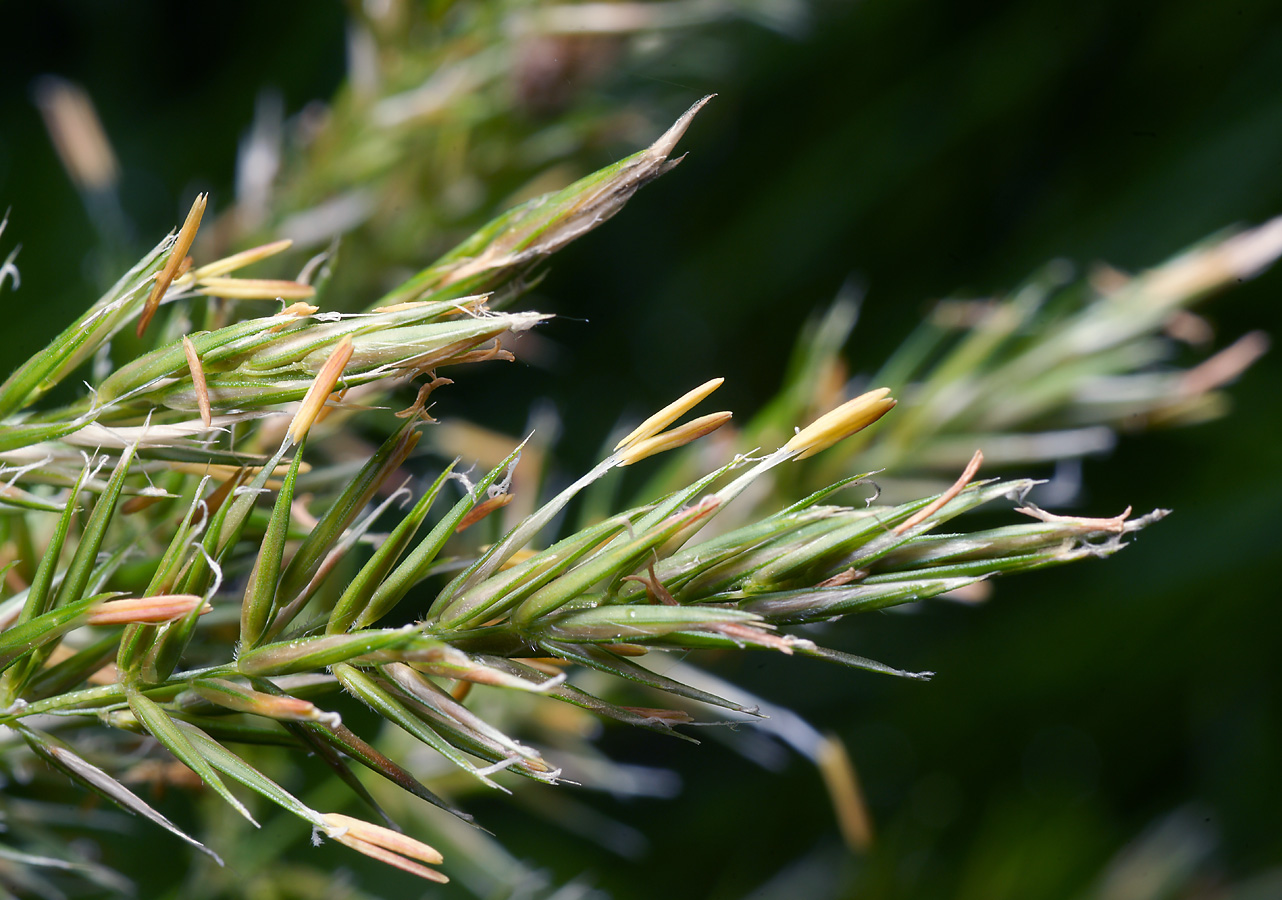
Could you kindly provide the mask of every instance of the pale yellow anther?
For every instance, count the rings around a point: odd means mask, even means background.
[[[697,418],[669,431],[641,439],[630,444],[617,454],[621,465],[629,465],[656,454],[680,447],[716,430],[732,418],[732,412],[722,411]]]
[[[272,326],[269,330],[273,332],[279,332],[289,327],[294,320],[312,315],[319,311],[319,307],[303,301],[296,301],[274,314],[273,318],[281,318],[280,324]]]
[[[344,335],[317,374],[292,421],[288,431],[289,440],[294,443],[300,442],[312,425],[335,387],[345,367],[352,357],[353,347],[350,335]]]
[[[212,426],[212,410],[202,365],[194,345],[188,335],[182,335],[182,341],[184,352],[192,378],[199,410],[203,424],[207,427]]]
[[[323,827],[326,835],[332,839],[368,856],[394,866],[402,870],[439,883],[446,883],[449,879],[438,871],[429,869],[412,861],[417,860],[431,864],[441,864],[444,858],[436,849],[404,834],[345,815],[332,813],[322,815]]]
[[[371,312],[380,313],[387,313],[398,312],[418,308],[427,305],[427,301],[407,301],[388,306],[376,307]]]
[[[198,281],[197,293],[224,298],[245,300],[266,299],[287,299],[304,300],[315,296],[315,287],[294,281],[270,279],[252,279],[228,277],[205,277]]]
[[[322,422],[340,407],[349,389],[345,388],[331,393],[326,402],[319,411],[315,420],[314,424]]]
[[[296,301],[273,315],[276,317],[300,317],[312,315],[319,311],[319,307],[302,301]]]
[[[164,295],[184,261],[195,237],[206,207],[208,194],[198,195],[176,237],[166,264],[157,277],[156,281],[140,314],[136,332],[139,337],[143,334],[159,306]]]
[[[239,473],[243,473],[250,476],[258,474],[264,467],[256,466],[241,467],[224,464],[172,461],[165,464],[168,470],[199,476],[208,475],[218,480],[225,480]],[[273,475],[284,475],[290,467],[290,462],[282,462],[273,469]],[[309,463],[301,462],[299,469],[300,473],[306,473],[312,470]],[[276,490],[280,483],[269,480],[266,486]]]
[[[724,382],[724,378],[717,377],[708,381],[669,404],[648,418],[615,445],[616,451],[624,447],[655,435],[716,390]]]
[[[896,401],[888,397],[890,388],[879,388],[859,396],[838,406],[795,434],[785,445],[783,449],[797,453],[796,459],[804,459],[817,453],[872,424],[894,407]]]
[[[284,239],[251,248],[215,261],[195,269],[190,273],[193,280],[198,280],[226,275],[258,261],[268,258],[289,248],[292,244],[292,239]]]

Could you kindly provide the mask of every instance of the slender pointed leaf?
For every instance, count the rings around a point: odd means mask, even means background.
[[[366,627],[376,612],[380,615],[400,602],[412,587],[424,578],[430,566],[465,515],[481,500],[481,495],[519,458],[520,446],[492,470],[443,517],[382,583],[371,598],[366,614],[357,618],[356,627]]]
[[[364,627],[380,619],[388,610],[376,608],[370,609],[370,602],[397,560],[414,536],[456,464],[456,459],[441,474],[352,580],[336,604],[327,624],[327,631],[332,634],[349,630],[359,617]]]
[[[606,648],[585,644],[575,644],[551,641],[544,641],[539,645],[550,655],[566,659],[577,664],[623,678],[663,692],[742,713],[754,714],[754,709],[676,681],[630,661]]]
[[[928,681],[936,674],[932,672],[914,672],[897,669],[879,662],[860,656],[811,644],[797,649],[799,654],[836,663],[848,667],[920,681]]]
[[[17,730],[36,753],[77,782],[129,812],[143,816],[211,857],[221,866],[223,862],[216,853],[180,829],[168,819],[107,773],[86,761],[63,742],[52,736],[19,723],[10,725]]]
[[[475,587],[455,597],[435,618],[441,629],[463,629],[481,620],[502,614],[563,573],[583,557],[629,525],[636,510],[605,520],[568,537],[532,557],[482,582]]]
[[[196,726],[182,721],[176,721],[175,725],[195,749],[210,765],[281,807],[314,825],[321,824],[320,814],[308,807],[279,785],[235,754],[225,748]]]
[[[714,513],[719,505],[715,500],[706,500],[688,510],[674,514],[650,531],[619,547],[603,551],[532,594],[513,612],[512,619],[518,626],[524,627],[559,608],[582,594],[598,582],[621,572],[627,573],[633,571],[653,549],[666,542],[685,527]]]
[[[400,702],[368,675],[347,664],[340,664],[332,667],[332,671],[346,690],[381,715],[435,750],[451,762],[485,785],[498,788],[497,784],[476,769],[465,757],[424,722],[410,712]]]
[[[180,726],[154,701],[127,684],[126,689],[129,706],[150,734],[169,750],[175,757],[189,768],[245,818],[257,827],[257,823],[240,801],[234,797],[202,754],[198,752]]]
[[[701,743],[689,735],[675,730],[670,722],[647,716],[609,702],[571,685],[561,683],[543,693],[548,696],[605,717],[636,727],[675,737],[696,744]],[[541,683],[553,677],[514,660],[488,656],[482,658],[489,667],[501,670],[527,681]]]
[[[339,750],[354,760],[415,796],[469,823],[473,821],[471,815],[456,808],[429,790],[410,773],[357,736],[345,726],[330,727],[319,723],[285,723],[292,730],[305,730]]]
[[[402,629],[369,630],[337,635],[328,635],[292,641],[283,641],[258,647],[239,656],[236,663],[239,673],[250,676],[279,675],[320,670],[368,654],[413,642],[418,635],[413,625]]]
[[[412,449],[418,437],[415,420],[410,419],[390,436],[365,465],[357,476],[350,481],[300,546],[281,577],[277,595],[281,604],[287,603],[304,590],[323,561],[326,554],[369,501],[377,489],[401,464]]]
[[[129,445],[124,449],[104,491],[100,495],[78,541],[76,550],[65,574],[58,594],[56,605],[62,605],[80,599],[87,586],[107,529],[110,523],[125,480],[136,452],[136,445]]]

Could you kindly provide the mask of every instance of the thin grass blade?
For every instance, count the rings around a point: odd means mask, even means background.
[[[352,580],[336,604],[327,624],[327,633],[339,633],[347,630],[360,618],[363,625],[371,624],[379,619],[387,610],[369,609],[370,603],[396,561],[411,541],[457,463],[456,459],[441,474]]]
[[[184,730],[154,701],[128,684],[125,689],[130,708],[150,734],[154,737],[180,761],[194,772],[235,810],[257,828],[258,824],[239,800],[230,792],[206,759],[192,744]]]
[[[341,664],[332,667],[332,671],[346,690],[379,714],[425,744],[431,747],[451,762],[486,786],[496,788],[501,787],[475,768],[464,755],[446,741],[428,725],[413,714],[391,694],[365,673],[349,665]]]
[[[478,483],[441,519],[415,548],[378,587],[365,611],[356,619],[356,627],[365,627],[399,603],[414,585],[425,577],[428,569],[466,514],[481,500],[483,494],[518,460],[522,447],[518,447]]]
[[[11,726],[21,734],[33,751],[78,783],[109,800],[127,811],[148,819],[209,856],[222,866],[223,862],[218,855],[203,844],[185,833],[164,816],[107,773],[86,761],[60,740],[23,724],[16,723]]]

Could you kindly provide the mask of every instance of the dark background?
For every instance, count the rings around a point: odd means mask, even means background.
[[[565,316],[545,332],[565,350],[551,369],[501,367],[460,385],[437,410],[519,432],[531,397],[549,396],[564,416],[566,466],[587,464],[621,406],[650,409],[711,374],[727,375],[726,404],[746,415],[774,392],[798,326],[854,274],[869,293],[848,357],[856,370],[874,370],[934,298],[1005,290],[1052,257],[1138,270],[1223,227],[1282,214],[1282,9],[1275,2],[869,2],[817,5],[808,37],[795,41],[742,22],[719,27],[717,75],[694,80],[678,53],[619,89],[673,115],[707,90],[720,93],[683,141],[687,162],[638,196],[619,218],[561,254],[530,306]],[[846,739],[868,795],[880,840],[862,861],[844,856],[816,772],[797,757],[781,773],[766,773],[716,744],[698,747],[610,730],[606,746],[627,760],[675,767],[687,785],[677,801],[590,802],[648,835],[650,853],[627,861],[491,803],[484,818],[511,850],[566,880],[582,872],[618,897],[740,897],[787,870],[782,896],[1022,898],[1084,896],[1124,847],[1165,821],[1178,837],[1171,857],[1188,863],[1187,891],[1249,880],[1282,863],[1282,685],[1276,551],[1282,491],[1277,354],[1265,357],[1232,390],[1236,411],[1211,425],[1126,438],[1111,458],[1087,462],[1085,508],[1091,515],[1166,505],[1176,512],[1117,558],[1002,582],[994,600],[977,608],[938,604],[917,614],[859,617],[840,632],[841,647],[938,676],[926,685],[780,659],[727,660],[718,671]],[[43,344],[97,294],[109,266],[100,240],[52,152],[29,93],[33,76],[55,72],[87,86],[125,169],[122,191],[134,234],[112,238],[138,250],[174,226],[196,188],[228,195],[236,149],[262,85],[281,89],[289,112],[332,93],[343,77],[343,8],[327,3],[169,5],[51,2],[4,6],[8,48],[0,65],[0,204],[13,210],[0,255],[21,240],[22,289],[6,295],[5,368]],[[1282,278],[1276,271],[1206,304],[1222,345],[1253,327],[1279,333]]]

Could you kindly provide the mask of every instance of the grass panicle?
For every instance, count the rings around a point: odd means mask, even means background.
[[[297,815],[320,836],[427,880],[442,881],[443,855],[418,838],[341,813],[317,813],[280,783],[283,760],[315,754],[360,805],[385,818],[386,795],[354,777],[353,762],[403,792],[467,818],[440,789],[510,790],[523,779],[555,784],[563,778],[556,755],[523,735],[536,695],[631,726],[690,739],[683,725],[751,718],[755,704],[667,673],[665,655],[707,650],[779,652],[912,679],[924,676],[823,646],[799,626],[980,589],[1000,576],[1111,555],[1166,512],[1107,518],[1050,514],[1029,499],[1034,481],[980,473],[1082,455],[1108,445],[1119,421],[1181,422],[1210,413],[1215,395],[1255,350],[1182,372],[1149,372],[1172,316],[1202,295],[1263,269],[1282,251],[1277,222],[1210,242],[1152,271],[1070,295],[1063,272],[1045,271],[1006,299],[940,305],[871,382],[835,377],[856,310],[840,302],[801,341],[781,394],[720,445],[733,448],[710,472],[685,445],[734,428],[727,410],[673,425],[722,384],[713,378],[644,420],[585,474],[506,520],[519,490],[537,492],[535,440],[513,441],[477,475],[472,459],[436,460],[420,444],[429,393],[450,383],[439,370],[520,354],[520,336],[548,317],[509,309],[539,262],[618,212],[637,190],[678,163],[672,154],[706,97],[645,149],[562,189],[519,204],[394,289],[335,310],[311,267],[288,279],[245,278],[235,273],[289,249],[281,239],[195,266],[187,258],[209,200],[202,194],[178,234],[161,241],[59,337],[0,384],[0,542],[5,567],[0,608],[0,759],[32,753],[72,779],[213,855],[123,785],[127,756],[173,763],[252,823],[258,815],[231,787]],[[643,495],[572,526],[565,513],[593,489],[658,453],[670,460]],[[823,745],[848,832],[863,834],[842,750]],[[96,357],[113,365],[88,374],[87,393],[45,404],[50,392]],[[358,735],[373,717],[435,759],[436,770],[399,758],[388,728]],[[885,496],[839,503],[882,465]],[[939,489],[908,496],[905,478],[925,474]],[[407,96],[379,107],[384,118],[410,114]],[[119,335],[129,324],[143,342],[130,358]],[[379,413],[418,395],[397,420]],[[468,705],[476,688],[502,703]]]

